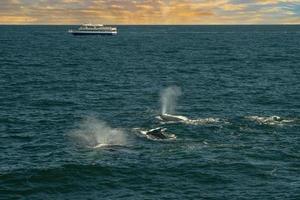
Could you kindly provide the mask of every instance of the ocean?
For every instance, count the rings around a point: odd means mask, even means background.
[[[285,25],[201,26],[118,26],[118,36],[73,36],[67,32],[72,26],[29,26],[0,26],[0,199],[156,199],[300,199],[300,30],[300,26]],[[162,128],[168,139],[153,138],[148,134],[150,129]],[[165,120],[160,115],[167,113],[180,120]]]

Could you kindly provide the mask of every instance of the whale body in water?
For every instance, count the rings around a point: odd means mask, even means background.
[[[160,117],[163,121],[176,121],[174,122],[188,121],[189,119],[187,117],[178,115],[165,114],[161,114]]]
[[[156,127],[158,128],[154,128],[149,130],[142,130],[138,128],[135,130],[138,130],[141,134],[145,135],[148,139],[161,140],[169,140],[176,139],[176,135],[168,133],[166,128],[160,127]]]
[[[143,132],[148,136],[150,136],[157,139],[165,139],[169,138],[164,134],[164,131],[167,129],[160,127],[152,129],[151,129],[147,131]]]

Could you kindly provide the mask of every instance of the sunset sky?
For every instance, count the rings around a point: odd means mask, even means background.
[[[83,1],[79,0],[0,0],[0,24],[71,24],[92,23],[115,24],[300,24],[300,0],[87,0]]]

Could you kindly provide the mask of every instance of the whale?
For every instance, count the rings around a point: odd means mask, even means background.
[[[166,114],[162,114],[158,117],[162,118],[160,119],[164,121],[168,121],[179,122],[186,121],[190,120],[188,118],[184,116],[176,115],[167,114],[165,113]]]
[[[166,128],[159,127],[157,128],[151,129],[147,131],[143,132],[145,133],[145,135],[158,139],[165,139],[169,138],[163,133],[166,131]]]

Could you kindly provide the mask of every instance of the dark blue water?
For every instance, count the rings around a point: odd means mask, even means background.
[[[67,33],[68,26],[0,26],[0,199],[300,199],[300,26],[119,26],[119,36],[111,37],[92,36],[84,37],[75,37]],[[181,88],[182,95],[178,97],[176,109],[173,114],[182,115],[200,123],[171,123],[163,124],[156,118],[161,112],[160,96],[169,85]],[[135,130],[155,128],[159,126],[167,128],[169,132],[176,135],[176,140],[150,140]],[[94,148],[97,144],[107,142],[114,145]]]

